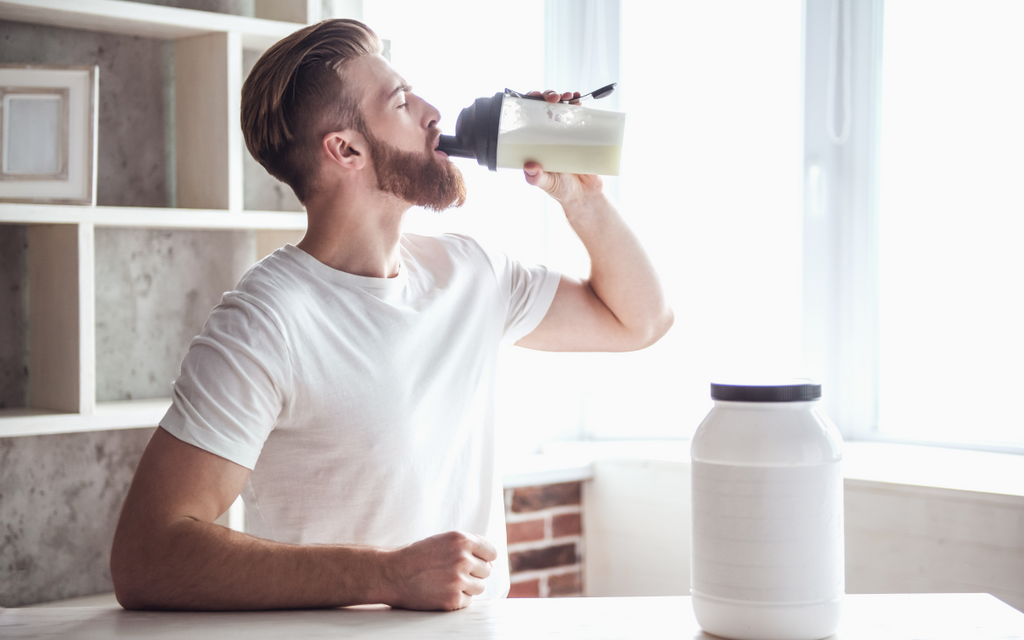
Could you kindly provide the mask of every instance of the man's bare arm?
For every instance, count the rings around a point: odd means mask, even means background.
[[[415,609],[454,609],[466,606],[474,595],[480,594],[496,553],[491,545],[477,536],[455,532],[438,535],[400,549],[339,545],[298,546],[262,540],[212,523],[228,508],[246,482],[250,470],[186,443],[158,427],[141,460],[115,532],[111,563],[116,596],[123,606],[130,609],[233,610],[334,607],[357,604],[380,603]]]
[[[528,163],[524,169],[527,182],[543,189],[562,205],[568,221],[582,242],[591,259],[591,272],[587,281],[562,275],[554,300],[545,317],[535,330],[517,342],[519,346],[548,351],[628,351],[646,347],[660,339],[671,328],[674,318],[654,267],[638,239],[603,192],[601,179],[597,176],[547,173],[536,163]],[[571,98],[572,94],[544,93],[548,102]]]

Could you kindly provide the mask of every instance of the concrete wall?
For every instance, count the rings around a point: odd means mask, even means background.
[[[27,343],[26,250],[27,236],[25,227],[21,225],[0,225],[0,409],[25,406],[27,389]]]
[[[96,229],[96,272],[97,288],[96,313],[97,401],[110,401],[169,397],[173,380],[177,377],[181,360],[194,336],[200,332],[210,311],[252,263],[255,255],[255,238],[253,233],[230,231],[205,231],[149,229]]]
[[[0,439],[0,606],[8,607],[110,591],[108,563],[111,537],[131,476],[152,430],[134,430]],[[99,401],[167,397],[190,338],[199,332],[210,309],[255,258],[254,233],[245,231],[207,232],[99,228],[96,232],[96,269],[97,397]],[[97,198],[100,205],[164,207],[173,205],[173,47],[164,41],[0,21],[0,63],[100,65]],[[0,225],[0,408],[24,407],[28,380],[26,300],[26,233],[23,225]],[[254,208],[273,209],[256,196],[246,196]],[[254,174],[248,189],[255,189],[270,176]],[[187,7],[189,2],[159,2]]]
[[[110,591],[109,550],[120,508],[140,455],[151,434],[151,429],[0,439],[0,606],[10,607]]]

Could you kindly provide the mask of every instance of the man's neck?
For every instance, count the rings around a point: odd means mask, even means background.
[[[400,260],[400,244],[403,216],[409,205],[391,196],[377,192],[355,200],[341,197],[326,197],[307,202],[308,227],[306,234],[297,246],[327,266],[351,274],[368,277],[389,278],[398,275]]]

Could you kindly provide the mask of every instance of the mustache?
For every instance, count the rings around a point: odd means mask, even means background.
[[[442,133],[440,129],[435,125],[431,124],[427,129],[428,138],[427,143],[430,150],[435,149]]]

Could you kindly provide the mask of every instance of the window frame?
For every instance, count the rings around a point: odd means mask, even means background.
[[[983,443],[967,440],[933,440],[882,432],[879,426],[879,276],[879,214],[884,0],[802,0],[803,120],[802,303],[801,324],[803,372],[823,382],[822,407],[847,440],[899,443],[1007,453],[1024,454],[1024,445]],[[618,69],[620,50],[583,50],[595,40],[586,38],[586,0],[546,0],[545,74],[549,83],[579,76],[584,60],[591,62],[602,55],[601,64]],[[618,0],[602,0],[606,13],[622,15]],[[849,129],[844,136],[843,117],[849,118]]]
[[[882,434],[878,430],[878,240],[879,128],[883,0],[856,2],[845,0],[804,0],[804,118],[803,307],[803,359],[806,372],[823,383],[823,408],[847,439],[874,439]],[[842,130],[842,117],[850,118],[848,137],[839,144],[832,135]],[[829,88],[835,90],[832,130],[827,125]],[[849,65],[843,59],[843,39],[849,35]],[[849,88],[849,100],[843,93]]]
[[[884,0],[804,0],[804,99],[803,330],[804,368],[823,383],[823,407],[846,439],[932,446],[1003,453],[1024,454],[1024,445],[985,443],[968,440],[926,439],[881,432],[879,425],[879,211]],[[850,125],[848,138],[841,145],[834,139],[846,105],[849,109]],[[843,38],[849,35],[849,83],[843,83]],[[827,130],[828,98],[830,89],[835,90],[833,131]],[[848,5],[849,10],[844,17],[841,6]],[[848,87],[849,101],[841,94]]]

